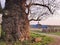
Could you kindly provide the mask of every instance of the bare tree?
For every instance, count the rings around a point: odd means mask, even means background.
[[[55,10],[55,9],[52,12],[51,6],[55,8],[57,6],[54,3],[55,0],[6,0],[6,4],[5,4],[5,7],[3,11],[3,16],[2,16],[2,19],[3,21],[2,21],[2,29],[5,31],[5,34],[6,34],[6,40],[7,42],[12,42],[16,40],[20,40],[20,41],[28,40],[30,38],[30,31],[29,31],[29,21],[34,20],[36,21],[36,20],[42,20],[39,18],[43,16],[46,15],[46,16],[50,14],[48,14],[50,12],[52,15]],[[32,7],[37,6],[39,11],[39,15],[36,15],[36,13],[32,11]],[[28,15],[30,15],[30,17],[31,19],[28,19],[29,16]],[[37,17],[37,19],[36,20],[33,17]],[[35,11],[38,11],[34,9]],[[42,8],[43,10],[40,9]],[[47,11],[44,10],[46,9]],[[51,1],[53,1],[51,2]],[[53,5],[52,4],[53,4]],[[38,6],[39,6],[39,7]],[[41,8],[40,8],[41,7]],[[32,17],[32,18],[31,17]]]
[[[30,22],[32,20],[37,21],[42,20],[49,17],[49,16],[54,14],[55,10],[59,9],[60,8],[59,4],[60,6],[59,2],[60,4],[59,0],[58,2],[55,0],[33,0],[29,1],[33,3],[31,3],[30,12],[29,17],[28,15]]]

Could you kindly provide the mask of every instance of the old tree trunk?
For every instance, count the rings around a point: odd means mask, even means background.
[[[21,40],[19,41],[28,40],[30,36],[29,33],[29,27],[28,14],[27,16],[25,11],[26,9],[25,5],[26,1],[27,0],[6,0],[5,9],[4,8],[3,12],[2,21],[3,19],[2,23],[2,27],[3,31],[5,31],[6,36],[5,34],[6,39],[5,37],[6,41],[11,42],[9,41]]]

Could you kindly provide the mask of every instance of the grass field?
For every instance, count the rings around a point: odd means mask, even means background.
[[[58,35],[60,36],[60,32],[47,32],[47,34],[51,34]],[[40,30],[32,30],[33,32],[40,33],[45,33],[40,31]]]
[[[60,32],[50,32],[52,33],[47,33],[50,34],[59,35],[60,37]]]
[[[42,38],[42,41],[40,42],[32,42],[32,40],[21,42],[23,43],[19,42],[13,43],[16,45],[23,45],[21,44],[28,45],[46,45],[52,42],[53,39],[44,35],[37,34],[33,33],[31,33],[31,39],[34,38],[38,37]],[[0,45],[6,45],[6,43],[2,40],[0,40]]]
[[[44,35],[36,34],[32,32],[31,33],[30,35],[31,39],[30,40],[22,42],[18,41],[15,42],[14,45],[46,45],[52,42],[54,40],[52,38]],[[32,42],[32,39],[37,37],[42,38],[42,41],[40,42]],[[0,45],[6,45],[6,42],[4,40],[0,39]],[[0,38],[1,36],[1,25],[0,27]]]

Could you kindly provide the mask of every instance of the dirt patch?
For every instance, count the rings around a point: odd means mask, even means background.
[[[54,42],[52,42],[49,44],[47,45],[60,45],[60,36],[52,34],[41,33],[37,33],[38,34],[45,35],[53,38],[54,40]],[[37,32],[33,32],[35,33]]]
[[[60,45],[60,37],[53,37],[55,41],[49,44],[50,45]]]

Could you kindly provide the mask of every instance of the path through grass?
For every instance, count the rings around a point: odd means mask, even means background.
[[[53,39],[49,37],[44,35],[36,34],[32,32],[30,36],[31,36],[31,39],[27,41],[22,42],[22,43],[18,41],[19,42],[13,43],[16,45],[23,45],[21,44],[26,45],[47,45],[52,42]],[[40,42],[32,42],[32,39],[35,38],[38,37],[42,38],[42,41]],[[0,40],[0,45],[6,45],[6,42],[2,40]]]

